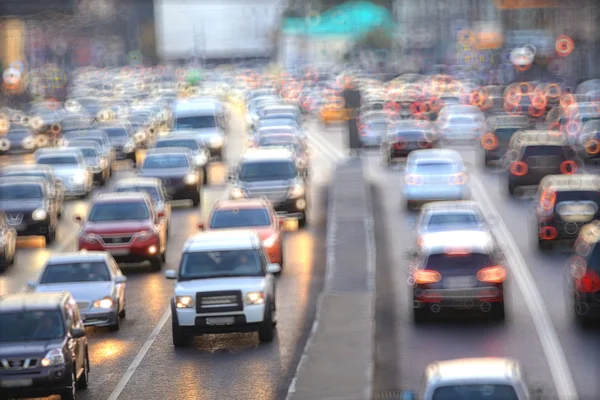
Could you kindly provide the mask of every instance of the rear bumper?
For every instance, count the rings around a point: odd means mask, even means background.
[[[56,366],[58,367],[40,368],[33,369],[29,374],[13,374],[4,372],[0,373],[0,399],[6,399],[16,397],[44,397],[59,394],[70,387],[71,369],[64,366]]]
[[[429,201],[460,200],[468,198],[469,192],[467,185],[419,185],[411,186],[405,185],[403,189],[403,194],[406,201],[414,201],[418,202]]]

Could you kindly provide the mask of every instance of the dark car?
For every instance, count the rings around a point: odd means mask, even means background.
[[[599,319],[600,315],[600,221],[593,221],[593,222],[581,228],[577,239],[574,246],[574,253],[567,263],[567,285],[569,292],[569,305],[576,319],[583,324]]]
[[[422,149],[431,149],[437,146],[438,141],[438,137],[432,124],[427,121],[407,120],[398,121],[388,127],[387,133],[382,137],[380,147],[380,157],[383,165],[390,166],[398,159],[407,157],[412,151]]]
[[[66,132],[63,136],[61,145],[69,145],[69,143],[77,141],[92,141],[98,143],[101,148],[101,154],[109,160],[109,177],[112,176],[112,165],[116,159],[115,151],[111,144],[110,139],[106,132],[104,130],[96,129],[90,129],[88,130],[77,130]]]
[[[202,170],[202,184],[208,184],[208,165],[210,158],[210,149],[194,135],[187,136],[181,135],[175,136],[168,136],[158,139],[154,145],[154,148],[185,148],[190,150],[193,155],[195,164],[197,168]]]
[[[191,150],[182,148],[163,148],[148,150],[144,160],[138,171],[139,176],[160,178],[163,182],[171,200],[191,200],[193,206],[197,207],[201,205],[202,183],[201,170],[197,169]]]
[[[297,160],[297,166],[303,174],[308,175],[310,164],[309,150],[305,141],[300,136],[289,134],[265,134],[260,137],[255,147],[262,148],[285,148],[290,150],[295,153],[295,156]]]
[[[137,161],[136,153],[139,148],[139,143],[136,139],[132,128],[130,124],[120,123],[116,124],[113,122],[101,125],[101,129],[106,132],[109,138],[111,145],[114,149],[117,160],[131,160],[135,168]]]
[[[536,226],[539,248],[545,250],[551,249],[554,243],[566,242],[570,245],[577,239],[580,229],[591,221],[600,219],[600,190],[598,186],[598,176],[590,174],[582,174],[573,176],[557,175],[545,176],[540,183],[536,203]]]
[[[5,295],[0,298],[0,392],[4,398],[41,397],[60,395],[61,399],[76,400],[78,390],[87,388],[90,368],[88,350],[88,343],[82,320],[74,298],[68,293],[24,293]]]
[[[229,178],[231,185],[229,193],[230,199],[253,198],[259,198],[264,197],[270,201],[278,214],[291,219],[298,219],[298,227],[304,227],[307,222],[307,211],[308,207],[306,177],[298,167],[295,153],[287,149],[250,149],[244,153],[238,165],[231,170]]]
[[[0,137],[0,154],[20,154],[31,153],[35,151],[37,147],[36,136],[32,131],[26,128],[16,126],[10,128],[10,130]]]
[[[504,115],[491,117],[486,121],[487,133],[483,134],[480,141],[484,154],[484,164],[486,167],[489,163],[500,161],[508,149],[509,144],[513,134],[518,131],[524,129],[528,129],[532,127],[532,119],[526,116],[517,116]]]
[[[6,214],[8,223],[11,227],[15,228],[19,236],[44,236],[47,245],[52,243],[55,239],[58,225],[58,217],[56,208],[50,194],[51,190],[50,186],[44,179],[32,177],[28,178],[22,177],[4,177],[0,179],[0,210]]]

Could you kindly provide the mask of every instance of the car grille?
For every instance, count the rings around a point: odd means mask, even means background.
[[[81,310],[85,310],[89,308],[90,304],[90,302],[77,302],[78,309]]]
[[[253,198],[257,198],[264,197],[268,200],[274,203],[282,202],[287,199],[289,187],[283,187],[285,188],[265,189],[260,189],[248,191],[248,197]]]
[[[12,225],[16,225],[20,224],[23,220],[24,216],[24,213],[18,212],[7,212],[6,215],[9,224]]]
[[[17,370],[22,369],[35,368],[38,364],[38,358],[17,358],[15,359],[4,359],[0,360],[0,368],[3,370]]]
[[[165,178],[161,178],[161,179],[163,183],[166,187],[171,187],[181,185],[183,181],[183,178],[179,177],[163,177]]]
[[[196,298],[196,309],[197,313],[216,313],[220,312],[243,311],[243,304],[241,291],[220,291],[218,292],[207,292],[197,293]]]
[[[134,236],[130,235],[124,236],[119,235],[117,236],[101,236],[101,238],[104,244],[109,245],[120,245],[129,244]]]

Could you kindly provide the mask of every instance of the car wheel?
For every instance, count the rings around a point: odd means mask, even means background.
[[[192,200],[192,206],[195,207],[199,207],[201,203],[201,196],[199,192],[193,196],[191,200]]]
[[[76,370],[74,365],[71,380],[71,385],[67,388],[60,394],[61,400],[76,400],[77,398],[77,389]]]
[[[494,304],[492,305],[491,314],[494,320],[503,321],[505,320],[505,307],[504,302],[499,302],[501,303]]]
[[[160,259],[161,257],[161,263],[166,263],[166,256],[167,258],[166,252],[167,252],[165,247],[165,251],[161,254]]]
[[[185,347],[189,346],[190,340],[189,336],[186,335],[178,324],[175,317],[172,317],[172,340],[174,347],[179,348]]]
[[[303,213],[301,218],[298,221],[298,227],[301,228],[302,228],[306,227],[307,223],[307,217],[306,213]]]
[[[272,342],[274,338],[275,332],[274,319],[273,321],[274,315],[274,306],[270,304],[268,310],[265,314],[265,319],[261,325],[258,332],[259,337],[259,341],[263,343]]]
[[[56,228],[51,226],[49,226],[45,235],[44,235],[46,243],[46,245],[50,245],[55,241],[56,237]]]
[[[429,316],[428,311],[426,308],[413,308],[413,320],[415,324],[419,324],[423,323],[427,321]]]
[[[509,182],[508,187],[508,191],[510,196],[514,195],[515,187],[512,183]]]
[[[125,305],[121,311],[120,310],[119,316],[120,318],[125,319],[126,317],[126,310]]]
[[[77,382],[77,387],[75,387],[79,390],[82,390],[87,388],[89,383],[89,358],[86,350],[86,354],[84,359],[83,372],[78,381]]]
[[[155,257],[150,260],[151,270],[155,272],[158,271],[160,271],[162,267],[162,263],[161,258],[160,256],[156,257]]]
[[[202,169],[203,173],[203,179],[202,181],[203,185],[208,185],[208,167],[206,166]]]
[[[115,332],[120,330],[120,319],[118,313],[117,315],[114,324],[109,326],[109,330],[112,332]]]

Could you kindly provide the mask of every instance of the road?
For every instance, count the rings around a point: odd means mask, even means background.
[[[382,168],[377,154],[364,155],[368,179],[372,182],[377,255],[377,321],[374,399],[400,399],[401,390],[417,390],[426,365],[437,360],[470,357],[490,356],[513,357],[521,361],[534,387],[543,389],[543,399],[576,399],[569,390],[571,381],[580,400],[597,399],[600,388],[597,378],[600,367],[600,332],[596,329],[581,329],[566,308],[564,278],[564,268],[568,253],[559,251],[545,255],[538,252],[535,233],[532,229],[532,205],[527,199],[516,200],[508,197],[506,177],[501,171],[485,170],[481,162],[482,156],[474,149],[457,147],[468,166],[473,199],[480,202],[486,214],[493,215],[495,232],[508,250],[510,274],[507,284],[507,319],[504,324],[478,319],[445,320],[417,327],[412,321],[411,300],[407,283],[407,252],[415,243],[413,229],[416,213],[406,211],[401,193],[401,166],[396,169]]]
[[[211,335],[196,339],[192,347],[182,350],[175,350],[171,341],[169,301],[174,283],[165,279],[163,273],[153,273],[140,266],[121,266],[127,277],[127,316],[119,332],[113,333],[103,328],[89,328],[91,374],[89,388],[80,394],[81,400],[134,399],[277,399],[285,397],[303,349],[314,318],[317,297],[322,285],[325,265],[325,190],[338,149],[324,141],[325,133],[316,125],[309,130],[313,174],[309,196],[309,224],[305,230],[285,233],[286,264],[278,280],[278,330],[274,343],[259,345],[256,334]],[[74,215],[86,213],[89,201],[69,201],[55,243],[47,249],[38,239],[20,241],[15,265],[0,276],[0,294],[21,291],[27,281],[35,278],[48,256],[55,252],[74,251],[78,225],[74,221]],[[188,205],[174,206],[165,269],[178,267],[182,247],[187,238],[196,231],[198,222],[207,217],[213,203],[226,195],[227,165],[216,163],[211,166],[209,186],[204,189],[202,209],[193,209]],[[233,163],[242,152],[245,141],[242,115],[235,114],[227,146],[226,159]],[[128,166],[120,166],[113,180],[133,174],[133,170]],[[7,163],[30,161],[30,157],[15,157],[1,161]],[[336,137],[339,149],[339,129],[326,133],[330,140]]]

